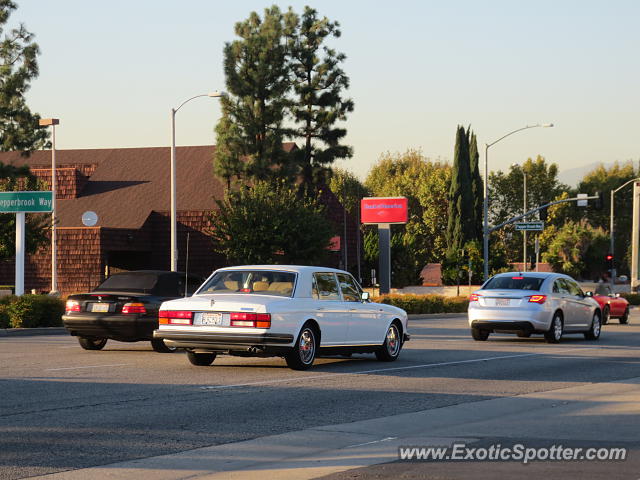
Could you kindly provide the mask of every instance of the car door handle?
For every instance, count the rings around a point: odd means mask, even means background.
[[[315,309],[317,310],[315,311],[322,311],[326,309],[323,307],[319,307]]]
[[[352,308],[348,310],[351,312],[354,312],[358,310],[354,308]]]

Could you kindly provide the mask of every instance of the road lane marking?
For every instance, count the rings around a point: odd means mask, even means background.
[[[350,445],[343,448],[353,448],[384,442],[397,439],[399,437],[386,437],[386,438],[379,440],[372,441],[353,445]]]
[[[47,369],[44,371],[60,371],[65,370],[86,369],[92,368],[111,367],[126,366],[130,364],[109,364],[105,365],[84,366],[76,367],[67,367],[59,368]]]
[[[292,382],[303,380],[305,381],[349,375],[357,375],[386,372],[406,370],[421,368],[426,368],[455,365],[484,362],[487,361],[528,357],[535,356],[543,356],[543,353],[528,353],[522,354],[480,358],[481,359],[474,359],[425,364],[388,368],[348,372],[339,372],[321,375],[304,377],[299,377],[251,382],[240,384],[205,386],[199,387],[204,390],[219,390],[252,386]],[[576,351],[576,349],[565,349],[553,351],[549,353],[560,353],[570,351]],[[584,349],[591,349],[594,347],[588,347]]]

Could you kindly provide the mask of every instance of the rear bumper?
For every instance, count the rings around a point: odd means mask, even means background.
[[[542,308],[537,310],[529,309],[499,309],[487,307],[480,307],[476,308],[469,308],[468,313],[468,320],[471,327],[483,325],[483,329],[490,330],[519,331],[542,332],[546,331],[550,328],[552,312]]]
[[[493,321],[477,320],[472,322],[470,327],[491,332],[499,331],[512,332],[525,332],[532,333],[539,330],[530,322],[526,321]]]
[[[125,315],[98,315],[74,314],[72,315],[63,315],[62,318],[64,327],[68,330],[71,335],[76,336],[106,338],[122,341],[152,340],[154,329],[158,328],[158,318],[153,316]]]
[[[218,351],[241,350],[248,350],[256,347],[260,350],[264,351],[286,349],[290,347],[294,340],[293,335],[281,333],[261,333],[253,334],[241,333],[197,332],[185,332],[162,330],[154,330],[153,337],[157,339],[163,339],[166,344],[172,347],[199,350]]]

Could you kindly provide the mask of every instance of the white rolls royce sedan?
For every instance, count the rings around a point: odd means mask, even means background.
[[[223,268],[215,271],[191,297],[165,302],[161,306],[159,314],[159,327],[154,333],[154,338],[163,340],[166,345],[185,350],[192,365],[209,366],[219,354],[243,356],[283,356],[289,367],[298,370],[309,369],[317,355],[349,355],[353,353],[374,353],[379,361],[393,361],[397,359],[404,342],[409,340],[406,311],[393,306],[371,302],[368,295],[348,272],[330,268],[303,266],[260,265]]]

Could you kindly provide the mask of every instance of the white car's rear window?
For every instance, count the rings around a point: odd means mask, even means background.
[[[485,290],[489,289],[494,290],[524,290],[539,291],[544,280],[544,277],[527,276],[516,276],[498,276],[491,278],[483,288]]]
[[[257,294],[288,297],[292,295],[295,284],[296,274],[291,272],[256,270],[234,270],[230,271],[219,271],[212,277],[198,290],[197,294],[225,293],[242,294]]]

